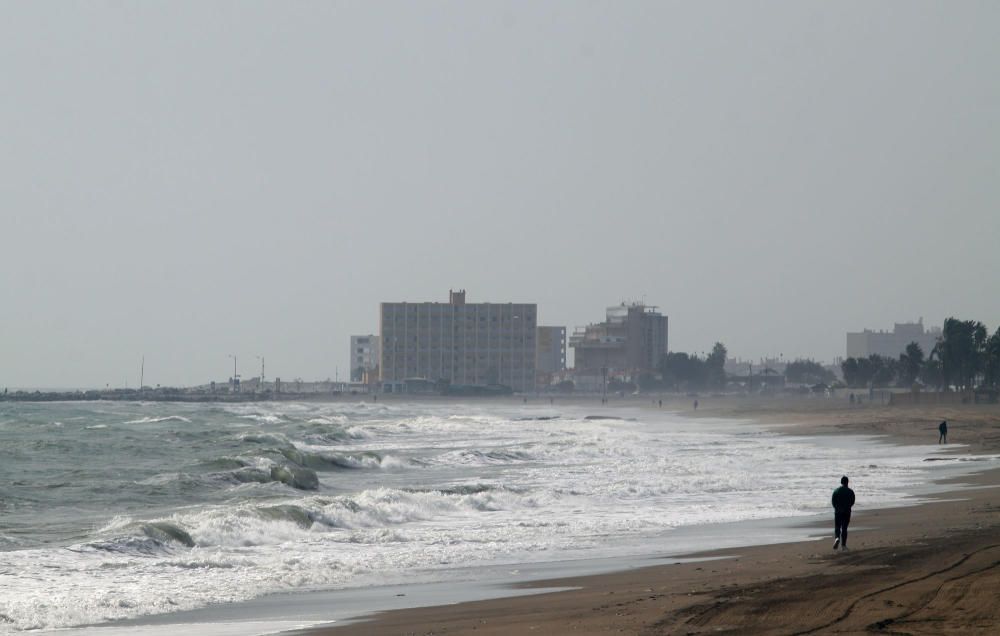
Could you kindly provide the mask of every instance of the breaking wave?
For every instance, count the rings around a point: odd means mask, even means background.
[[[149,416],[138,419],[126,421],[124,424],[143,424],[164,422],[171,421],[176,421],[189,423],[192,421],[185,417],[177,415],[171,415],[167,416],[153,417]]]

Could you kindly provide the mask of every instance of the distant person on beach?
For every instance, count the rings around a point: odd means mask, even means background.
[[[662,408],[662,399],[660,399],[659,401],[658,399],[658,404],[659,408]]]
[[[847,476],[841,478],[841,486],[834,491],[832,497],[832,502],[835,512],[835,542],[833,548],[835,550],[839,547],[843,550],[847,550],[847,543],[848,527],[851,516],[851,509],[855,502],[855,492],[847,486],[849,481]]]
[[[854,393],[851,393],[849,397],[849,401],[852,406],[855,402],[855,397]]]
[[[693,406],[694,410],[697,410],[698,408],[698,400],[694,400]]]
[[[938,428],[939,432],[939,444],[943,443],[947,444],[947,437],[948,429],[946,419],[940,423]]]

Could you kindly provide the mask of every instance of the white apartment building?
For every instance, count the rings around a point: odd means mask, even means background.
[[[521,392],[534,390],[536,362],[535,358],[537,305],[533,303],[465,303],[465,290],[449,291],[449,303],[425,302],[418,303],[388,302],[380,304],[380,333],[382,346],[380,370],[380,378],[384,387],[396,386],[405,380],[421,379],[433,382],[445,381],[453,385],[504,385]]]

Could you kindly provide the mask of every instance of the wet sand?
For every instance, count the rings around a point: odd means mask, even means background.
[[[309,631],[314,636],[429,634],[828,634],[889,634],[1000,633],[1000,604],[996,604],[996,590],[1000,589],[1000,478],[1000,470],[992,470],[961,481],[982,487],[940,496],[933,502],[913,507],[871,510],[859,502],[851,522],[850,551],[832,551],[832,538],[693,555],[727,559],[677,564],[666,558],[663,565],[616,573],[539,582],[538,587],[574,587],[568,591],[386,612],[355,623]],[[956,457],[1000,452],[1000,407],[976,405],[929,407],[847,407],[842,400],[800,399],[702,398],[696,416],[748,418],[775,425],[775,429],[797,434],[881,434],[898,443],[935,443],[939,421],[949,419],[949,442],[969,445],[956,451]],[[663,404],[691,415],[689,399]],[[619,403],[640,406],[639,401]]]

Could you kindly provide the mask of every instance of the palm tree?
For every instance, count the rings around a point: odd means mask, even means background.
[[[985,326],[977,321],[963,321],[953,318],[947,318],[944,323],[941,337],[933,351],[941,362],[944,384],[946,389],[953,386],[960,390],[967,390],[974,387],[976,378],[982,370],[985,358],[984,354],[987,340],[987,332]]]
[[[924,353],[919,344],[915,342],[911,342],[906,348],[905,353],[900,355],[899,366],[900,379],[903,386],[912,386],[918,377],[921,369],[924,364]]]
[[[988,339],[984,348],[984,363],[983,367],[984,375],[984,383],[995,388],[1000,384],[1000,326],[997,331]]]

